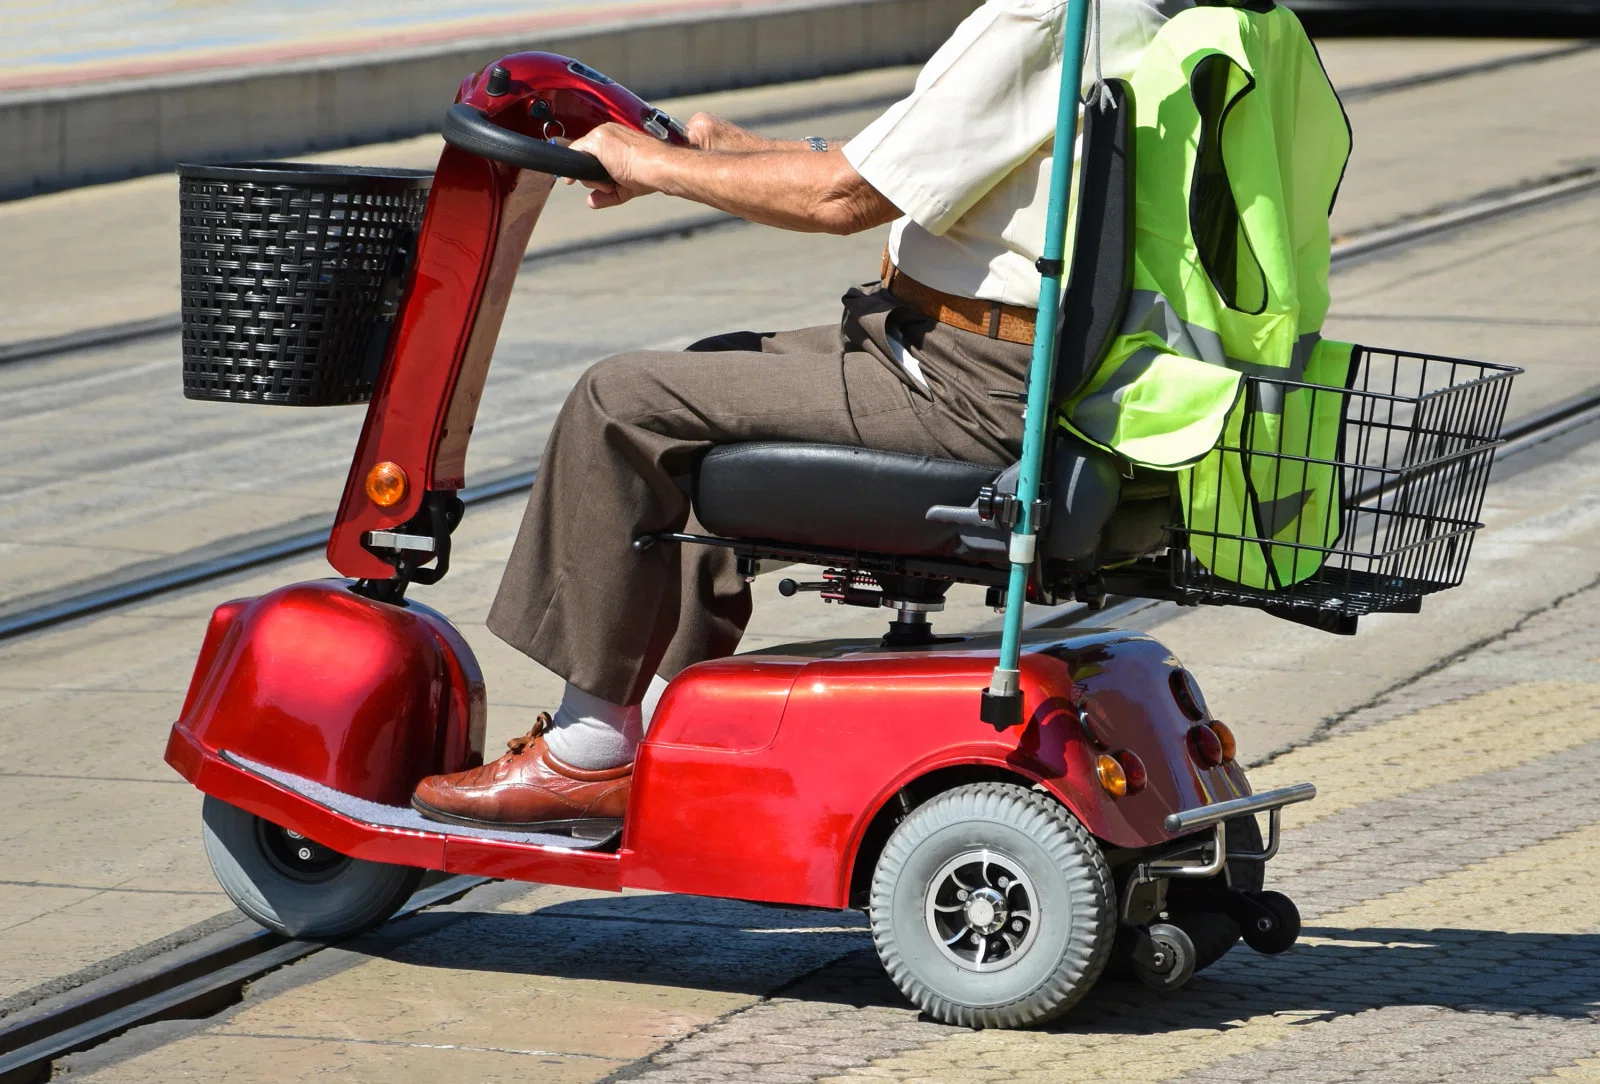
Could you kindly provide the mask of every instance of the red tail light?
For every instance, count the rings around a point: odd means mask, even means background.
[[[1129,750],[1120,750],[1113,755],[1121,766],[1126,779],[1126,791],[1128,795],[1136,794],[1143,790],[1147,781],[1147,772],[1142,760],[1138,755]]]
[[[1197,724],[1189,728],[1188,736],[1191,752],[1197,763],[1204,767],[1215,767],[1223,762],[1223,744],[1215,731],[1210,727],[1203,724]]]
[[[1170,689],[1181,711],[1190,719],[1196,721],[1204,720],[1207,715],[1207,708],[1198,684],[1193,675],[1184,669],[1177,669],[1172,672],[1169,678]]]
[[[1085,695],[1079,701],[1079,723],[1086,737],[1097,749],[1106,749],[1110,743],[1109,728],[1104,709],[1090,696]]]

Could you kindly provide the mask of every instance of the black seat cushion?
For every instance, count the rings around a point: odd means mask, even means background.
[[[758,442],[718,446],[706,454],[696,475],[693,496],[697,518],[706,529],[722,537],[767,540],[832,549],[891,554],[955,557],[965,554],[961,527],[926,520],[926,512],[934,505],[969,506],[975,501],[979,490],[1002,473],[999,468],[958,461],[846,446]]]

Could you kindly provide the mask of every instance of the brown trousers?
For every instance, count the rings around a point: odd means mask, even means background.
[[[779,333],[740,332],[702,340],[683,352],[643,351],[612,357],[591,367],[577,382],[552,429],[517,539],[487,623],[495,634],[579,688],[616,704],[637,703],[655,673],[669,678],[689,664],[733,653],[751,614],[751,597],[729,550],[720,547],[657,545],[637,554],[630,545],[639,534],[693,528],[687,481],[700,456],[714,444],[769,440],[850,445],[1006,466],[1020,454],[1021,420],[1017,402],[991,396],[989,391],[1020,392],[1032,348],[936,324],[877,286],[849,291],[840,324]],[[926,390],[907,376],[888,345],[891,331],[921,363]]]

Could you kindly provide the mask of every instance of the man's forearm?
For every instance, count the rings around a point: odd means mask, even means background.
[[[661,145],[661,152],[642,165],[640,178],[657,191],[707,204],[748,220],[797,231],[848,234],[880,225],[898,216],[898,211],[859,177],[838,148],[818,153],[802,142],[767,141],[764,149],[748,151],[695,150]]]
[[[649,192],[662,192],[706,204],[752,221],[802,232],[853,233],[892,221],[901,212],[856,171],[839,147],[820,153],[799,142],[768,147],[766,140],[720,121],[696,116],[688,128],[694,148],[668,144],[635,129],[616,124],[603,124],[571,143],[572,148],[597,156],[612,178],[610,182],[583,182],[592,189],[588,203],[596,208],[613,206]],[[753,150],[723,150],[718,147],[759,147]]]

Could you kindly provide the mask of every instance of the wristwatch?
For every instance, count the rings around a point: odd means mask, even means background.
[[[829,143],[824,137],[816,136],[808,136],[803,139],[813,151],[826,152],[829,148]]]

